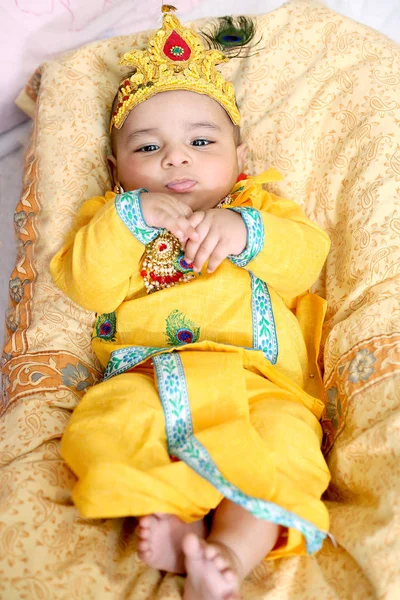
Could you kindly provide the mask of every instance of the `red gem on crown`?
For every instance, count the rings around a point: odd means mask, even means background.
[[[170,59],[174,61],[185,61],[189,59],[191,54],[190,48],[183,38],[175,31],[173,31],[168,38],[165,43],[163,50],[164,54]]]

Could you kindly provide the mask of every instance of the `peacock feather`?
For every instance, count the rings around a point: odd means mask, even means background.
[[[197,342],[200,335],[200,328],[196,324],[183,314],[178,311],[178,309],[174,309],[168,316],[166,320],[166,330],[165,335],[169,346],[177,346]]]
[[[111,312],[113,313],[108,313],[99,315],[96,321],[95,328],[96,334],[93,339],[98,337],[103,339],[107,341],[115,341],[116,327],[116,312]]]
[[[245,56],[250,56],[249,52],[261,41],[261,38],[255,41],[256,31],[256,26],[254,18],[246,16],[240,16],[236,17],[226,16],[217,19],[215,22],[211,22],[206,29],[198,31],[206,41],[210,49],[214,48],[224,52],[229,58],[241,58]]]

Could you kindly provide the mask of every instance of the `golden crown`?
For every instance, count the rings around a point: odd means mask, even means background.
[[[240,125],[240,114],[236,104],[234,88],[230,82],[226,81],[215,66],[230,59],[216,49],[206,50],[199,36],[193,30],[183,27],[177,17],[170,13],[176,8],[164,4],[163,9],[163,26],[150,38],[147,50],[133,50],[125,54],[120,61],[120,64],[136,68],[134,74],[125,78],[120,84],[118,95],[118,102],[112,115],[111,124],[120,129],[131,110],[140,103],[160,92],[178,90],[186,90],[206,95],[218,102],[226,111],[234,124]]]

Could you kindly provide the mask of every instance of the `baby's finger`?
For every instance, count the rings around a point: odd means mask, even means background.
[[[188,238],[185,247],[185,259],[187,263],[192,263],[194,260],[198,251],[200,245],[208,233],[208,229],[200,224],[196,231],[196,237],[192,238],[192,237]]]
[[[188,217],[188,220],[195,229],[197,228],[204,219],[206,215],[206,211],[197,211],[193,213],[192,214],[192,215]]]
[[[167,215],[163,222],[162,227],[168,230],[174,235],[182,242],[187,240],[191,236],[196,237],[197,234],[194,228],[184,216],[177,216]]]
[[[200,245],[196,253],[193,261],[194,267],[193,266],[194,271],[200,271],[205,263],[209,258],[213,252],[218,243],[219,239],[217,235],[210,231]]]
[[[210,255],[209,260],[208,258],[207,272],[210,273],[214,272],[228,255],[225,245],[222,241],[219,241],[214,248],[214,249]]]
[[[195,228],[196,227],[191,224],[190,220],[185,217],[179,217],[177,221],[178,224],[181,229],[186,240],[190,238],[191,239],[195,241],[199,239],[199,235]]]
[[[189,206],[183,202],[178,200],[177,203],[177,207],[179,214],[180,214],[189,219],[194,213],[190,206]]]
[[[210,219],[205,211],[197,211],[201,214],[194,213],[192,217],[191,216],[189,220],[194,223],[202,217],[202,219],[196,228],[196,233],[199,235],[193,239],[188,239],[185,249],[185,260],[190,263],[193,262],[200,246],[203,242],[206,237],[209,233],[210,229]]]

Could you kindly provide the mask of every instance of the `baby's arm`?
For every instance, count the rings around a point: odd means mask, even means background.
[[[100,197],[92,198],[83,204],[77,216],[74,226],[61,250],[52,258],[50,269],[54,280],[58,287],[75,302],[86,309],[99,313],[108,313],[114,311],[126,298],[143,289],[143,282],[139,272],[139,264],[146,244],[154,239],[161,232],[159,228],[167,225],[177,233],[182,232],[183,239],[190,232],[195,232],[184,215],[185,210],[175,202],[168,204],[165,198],[153,198],[163,194],[147,194],[134,191],[115,196],[108,193],[105,198]],[[162,199],[164,207],[159,217],[157,211]],[[146,221],[144,215],[148,217],[153,226]],[[141,204],[140,197],[145,199]]]
[[[245,222],[248,232],[248,241],[245,251],[239,256],[231,256],[230,259],[233,263],[250,271],[257,277],[263,280],[285,298],[292,298],[302,294],[310,288],[318,277],[328,254],[330,246],[330,241],[328,235],[319,226],[308,219],[300,207],[294,202],[266,193],[268,200],[260,211],[250,207],[237,208]]]
[[[316,280],[326,258],[330,245],[329,237],[319,226],[307,219],[300,207],[296,203],[265,193],[269,201],[265,202],[262,211],[251,207],[240,207],[232,209],[216,209],[206,212],[204,217],[196,213],[188,219],[197,227],[200,236],[198,241],[188,241],[185,251],[185,260],[194,261],[196,269],[201,269],[205,261],[209,259],[208,270],[213,271],[227,256],[235,265],[248,269],[257,277],[265,281],[284,297],[290,298],[304,293]],[[239,217],[240,225],[230,215]]]

